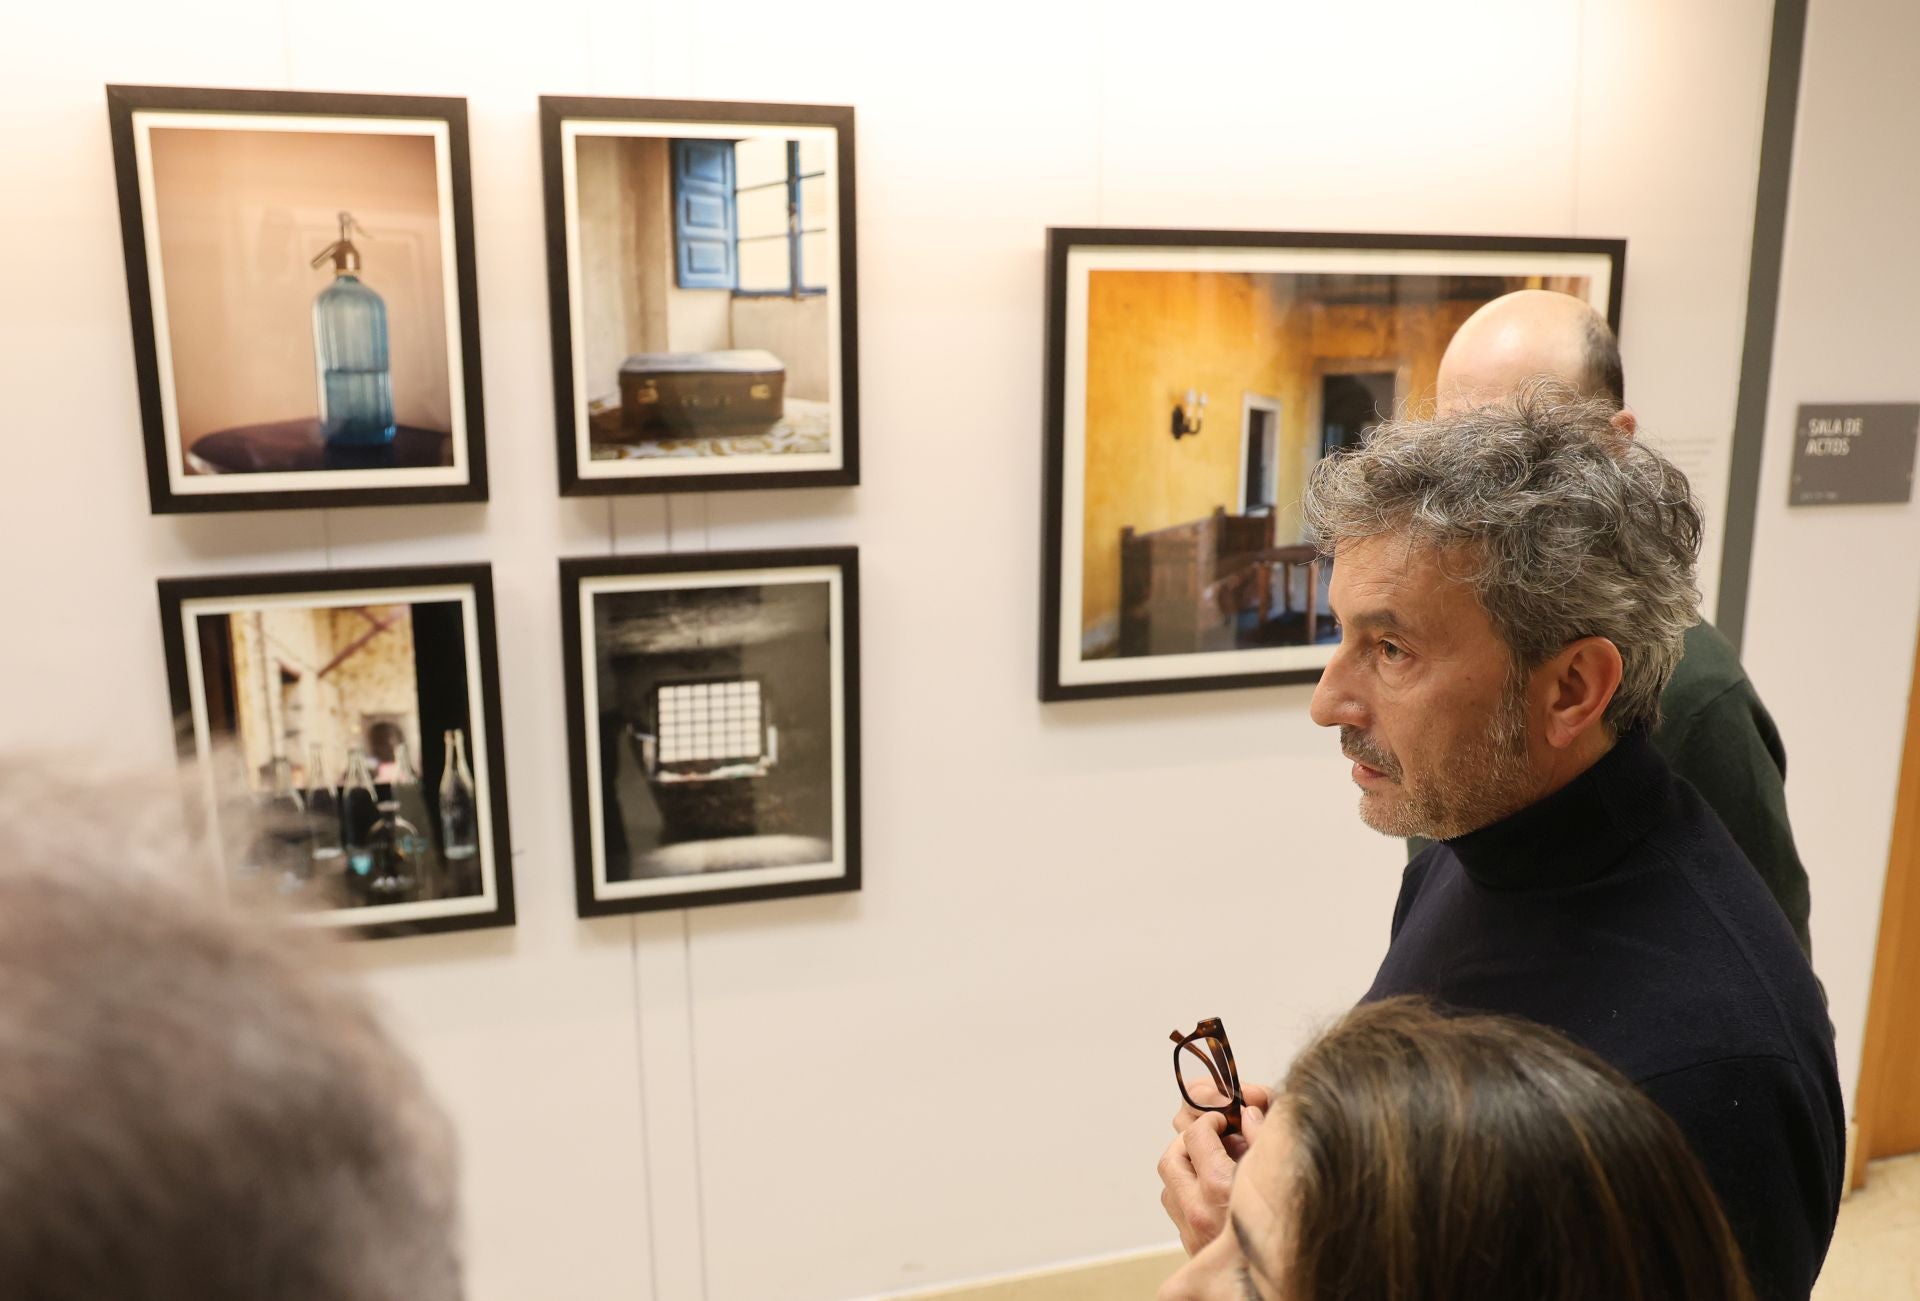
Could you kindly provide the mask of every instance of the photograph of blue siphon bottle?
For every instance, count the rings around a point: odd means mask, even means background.
[[[323,430],[327,442],[351,446],[376,446],[390,443],[396,433],[391,382],[387,312],[383,299],[360,279],[361,256],[350,236],[365,233],[346,210],[338,214],[340,237],[311,260],[316,269],[329,259],[333,261],[333,280],[313,301],[313,322]]]

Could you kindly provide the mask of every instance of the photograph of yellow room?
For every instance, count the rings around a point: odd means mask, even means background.
[[[1265,672],[1316,673],[1340,635],[1326,604],[1330,565],[1307,541],[1300,505],[1307,478],[1321,458],[1357,444],[1375,423],[1431,405],[1440,358],[1457,327],[1481,305],[1520,288],[1567,292],[1606,310],[1617,278],[1608,251],[1536,256],[1435,251],[1114,248],[1069,256],[1063,296],[1062,411],[1057,412],[1063,481],[1058,546],[1059,621],[1049,651],[1058,658],[1058,686],[1184,689],[1198,680]]]

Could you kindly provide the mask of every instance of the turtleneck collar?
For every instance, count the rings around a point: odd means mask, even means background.
[[[1576,885],[1602,876],[1665,817],[1670,816],[1675,795],[1672,774],[1642,729],[1621,737],[1597,762],[1559,790],[1497,822],[1446,842],[1476,884],[1498,890],[1543,889]]]

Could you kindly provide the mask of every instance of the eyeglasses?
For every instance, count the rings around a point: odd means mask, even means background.
[[[1245,1104],[1233,1055],[1222,1022],[1215,1017],[1199,1021],[1193,1033],[1171,1032],[1170,1038],[1174,1044],[1174,1066],[1178,1087],[1185,1102],[1197,1111],[1221,1113],[1226,1119],[1225,1134],[1236,1134],[1239,1130],[1241,1109]],[[1196,1089],[1204,1092],[1210,1088],[1207,1096],[1227,1099],[1224,1103],[1203,1101],[1194,1095]],[[1183,1052],[1198,1060],[1207,1073],[1203,1078]]]

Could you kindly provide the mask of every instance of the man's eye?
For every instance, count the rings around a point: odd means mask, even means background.
[[[1383,640],[1377,643],[1381,657],[1388,662],[1396,662],[1405,656],[1405,651],[1396,644],[1390,641]]]

